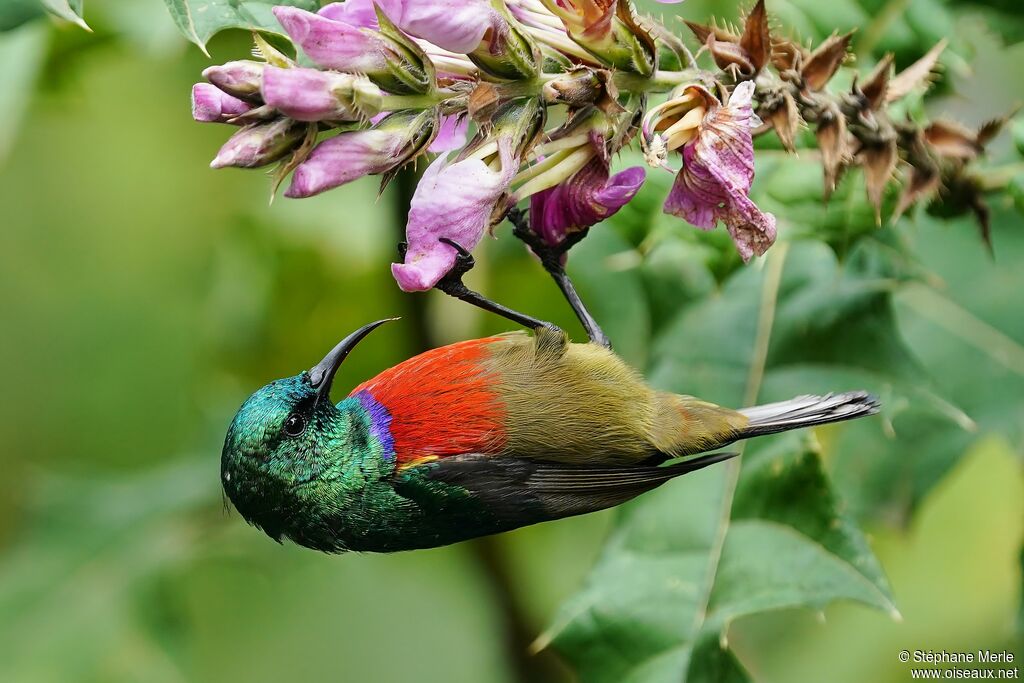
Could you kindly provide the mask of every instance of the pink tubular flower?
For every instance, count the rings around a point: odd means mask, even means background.
[[[192,93],[192,113],[194,120],[201,122],[224,122],[248,111],[252,108],[251,104],[228,94],[213,85],[205,83],[198,83],[193,86]]]
[[[335,73],[306,68],[280,68],[268,65],[264,70],[261,92],[265,103],[293,119],[301,121],[339,120],[349,121],[358,120],[358,114],[349,106],[352,100],[351,95],[356,77],[349,74]]]
[[[608,162],[598,155],[566,182],[530,196],[530,224],[533,230],[552,246],[558,246],[568,234],[584,230],[614,214],[634,197],[645,180],[645,170],[641,167],[632,167],[609,177]]]
[[[775,216],[762,212],[749,198],[754,172],[753,148],[751,128],[756,120],[750,105],[755,83],[746,81],[737,85],[727,105],[721,105],[716,98],[701,89],[701,93],[709,104],[709,109],[697,126],[695,136],[682,146],[684,164],[675,181],[664,206],[665,212],[682,218],[701,229],[710,230],[721,220],[725,224],[743,260],[748,261],[754,254],[763,255],[776,239]]]
[[[241,98],[249,98],[259,95],[265,63],[249,60],[238,60],[219,65],[207,67],[202,73],[203,77],[226,93]]]
[[[376,12],[375,4],[387,5],[387,0],[375,3],[374,0],[346,0],[342,2],[336,2],[326,5],[319,10],[317,14],[328,19],[361,28],[379,29]]]
[[[318,144],[307,159],[295,169],[290,187],[284,195],[290,198],[305,198],[350,182],[366,175],[384,173],[403,161],[400,155],[403,137],[389,132],[371,129],[341,133]]]
[[[285,194],[291,198],[305,198],[347,183],[367,175],[385,173],[401,165],[420,152],[434,128],[434,116],[426,112],[420,113],[399,112],[387,117],[372,129],[344,132],[317,145],[308,157],[295,169],[290,187]]]
[[[428,41],[445,50],[465,54],[478,48],[488,29],[503,27],[503,20],[487,0],[380,0],[378,4],[391,21],[409,34]]]
[[[222,146],[214,160],[210,164],[211,168],[237,167],[250,168],[264,166],[280,159],[294,149],[301,141],[305,133],[305,126],[288,119],[282,118],[273,121],[246,126],[237,132]]]
[[[375,73],[386,69],[389,50],[379,34],[375,32],[376,24],[372,3],[351,1],[329,5],[316,14],[293,7],[279,6],[273,8],[274,15],[291,39],[298,45],[308,57],[321,67],[355,73]],[[373,23],[366,28],[371,15]]]
[[[407,228],[408,249],[403,264],[392,264],[392,273],[403,291],[425,291],[433,287],[455,264],[456,250],[438,240],[443,237],[450,239],[467,249],[472,249],[479,243],[490,224],[495,205],[506,191],[518,167],[512,151],[512,144],[506,137],[497,142],[501,169],[493,172],[483,160],[471,158],[449,164],[447,157],[439,157],[426,170],[412,198]]]

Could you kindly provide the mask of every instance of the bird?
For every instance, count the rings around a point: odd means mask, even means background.
[[[734,410],[695,398],[654,389],[605,343],[571,343],[565,332],[547,323],[537,324],[532,334],[519,331],[437,347],[404,361],[355,387],[341,402],[331,403],[330,390],[341,364],[358,343],[387,320],[379,320],[350,333],[310,370],[265,385],[246,400],[230,424],[222,451],[221,478],[225,493],[244,519],[280,543],[285,539],[320,552],[391,552],[440,546],[619,505],[672,479],[736,456],[718,450],[738,440],[872,415],[880,409],[877,399],[863,391],[797,397],[787,401]]]

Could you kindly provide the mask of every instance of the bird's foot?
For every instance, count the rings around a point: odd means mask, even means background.
[[[542,265],[555,281],[583,326],[591,342],[610,349],[612,344],[583,303],[565,269],[564,263],[568,251],[586,236],[589,229],[579,231],[569,234],[556,246],[548,243],[530,227],[526,213],[514,206],[507,214],[507,218],[513,226],[513,234],[527,245],[532,252],[538,257]]]
[[[462,278],[475,266],[475,260],[471,253],[460,244],[448,238],[443,237],[438,240],[451,247],[457,252],[455,263],[446,275],[440,279],[434,287],[446,294],[503,317],[525,327],[535,330],[545,328],[558,331],[560,329],[551,323],[537,319],[499,304],[470,289],[463,283]]]

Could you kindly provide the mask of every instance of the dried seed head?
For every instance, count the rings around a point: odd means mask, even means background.
[[[784,148],[791,153],[795,151],[795,138],[801,124],[802,120],[795,100],[787,89],[779,89],[761,94],[757,113],[763,122],[757,133],[770,129],[774,129]]]
[[[905,96],[918,87],[927,85],[938,62],[938,58],[947,45],[946,39],[942,39],[927,53],[923,57],[891,79],[887,92],[887,102],[895,102]]]
[[[850,161],[851,151],[845,118],[839,110],[837,106],[833,104],[820,115],[817,127],[815,132],[818,146],[821,152],[825,187],[825,195],[826,201],[835,189],[839,179]]]
[[[881,205],[885,187],[892,176],[898,157],[896,140],[894,136],[891,140],[875,145],[865,146],[858,152],[857,159],[864,171],[868,198],[875,209],[877,223],[881,224]]]
[[[887,101],[888,88],[892,71],[893,56],[890,52],[883,58],[861,84],[854,83],[855,93],[859,88],[859,93],[864,99],[868,107],[873,111],[878,111]]]
[[[772,44],[764,0],[758,0],[745,19],[743,34],[740,38],[739,45],[746,54],[754,68],[755,74],[761,70],[769,61],[772,51]]]
[[[977,134],[961,124],[946,120],[940,120],[931,123],[924,129],[924,139],[937,154],[945,158],[964,160],[972,160],[978,157],[983,150],[979,143]]]
[[[801,74],[808,89],[812,91],[819,91],[823,89],[835,74],[846,58],[848,46],[852,36],[852,32],[840,36],[835,33],[824,41],[807,59],[802,65]]]

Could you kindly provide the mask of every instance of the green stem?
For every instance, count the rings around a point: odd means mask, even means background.
[[[636,92],[667,92],[680,85],[697,80],[697,70],[687,69],[680,71],[657,71],[649,77],[645,77],[638,74],[626,72],[615,72],[614,77],[615,84],[621,89]]]
[[[386,95],[381,98],[381,111],[395,111],[405,109],[428,109],[433,107],[445,100],[453,96],[452,92],[445,90],[436,90],[428,93],[417,95]]]

